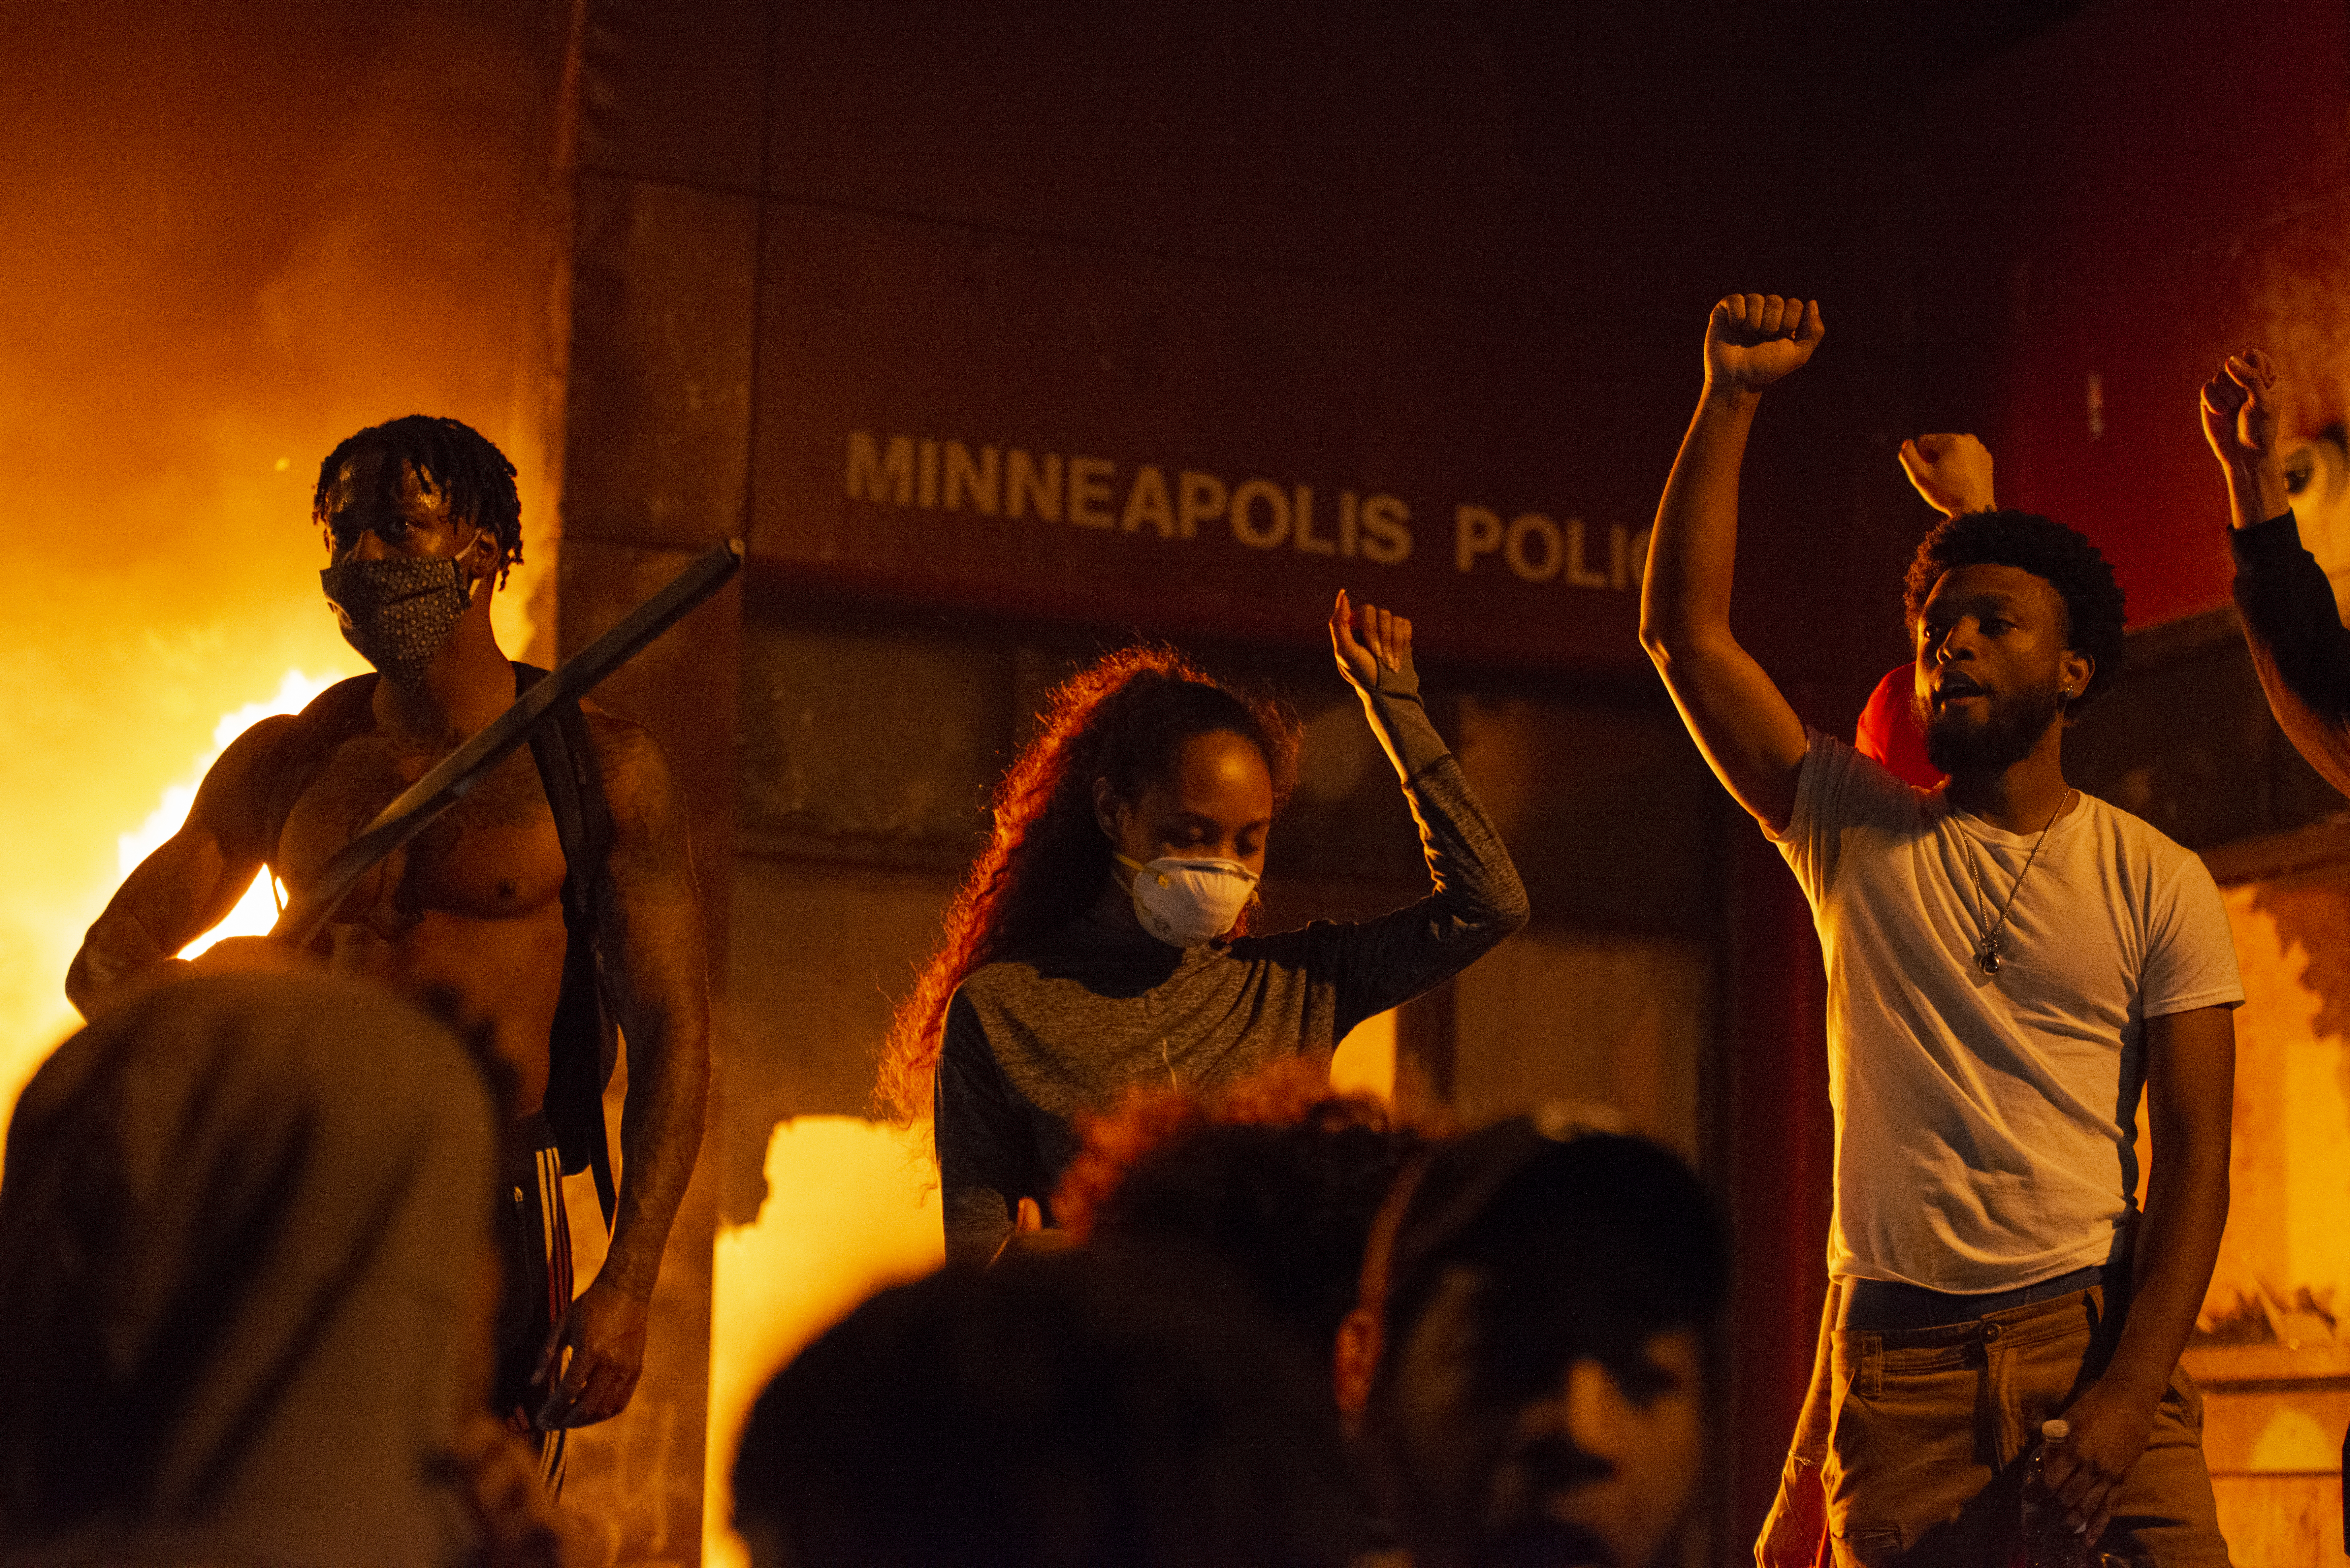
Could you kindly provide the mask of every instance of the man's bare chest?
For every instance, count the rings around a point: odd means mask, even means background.
[[[435,912],[484,920],[527,918],[557,906],[567,866],[550,807],[529,752],[509,757],[407,846],[381,861],[347,900],[338,922],[372,924],[390,937]],[[322,864],[452,749],[404,748],[380,737],[364,736],[344,742],[314,774],[290,810],[275,849],[281,872],[297,880]]]

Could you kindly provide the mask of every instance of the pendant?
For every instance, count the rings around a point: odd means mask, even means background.
[[[2002,945],[1997,933],[1985,936],[1974,958],[1978,966],[1985,975],[1993,975],[2000,971],[2002,966],[2000,956]]]

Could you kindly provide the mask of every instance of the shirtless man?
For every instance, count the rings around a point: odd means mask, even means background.
[[[689,857],[686,808],[658,743],[640,725],[587,709],[552,753],[584,753],[560,790],[604,831],[602,860],[567,895],[567,853],[542,771],[549,753],[515,753],[413,843],[372,867],[307,951],[317,961],[451,1004],[488,1043],[509,1099],[506,1305],[501,1320],[498,1412],[518,1429],[537,1428],[548,1482],[560,1480],[564,1428],[607,1419],[626,1407],[641,1371],[649,1308],[666,1239],[699,1149],[708,1076],[704,940]],[[323,583],[348,639],[380,671],[332,688],[300,716],[265,719],[237,738],[206,776],[185,826],[132,872],[88,935],[66,981],[68,997],[88,1016],[184,963],[172,955],[226,915],[262,866],[297,887],[406,787],[505,710],[532,673],[507,661],[491,630],[490,598],[522,548],[514,469],[490,441],[457,421],[412,415],[353,435],[323,463],[314,504],[331,558]],[[621,1169],[607,1262],[574,1302],[560,1171],[605,1163],[599,1091],[610,1064],[608,1019],[619,1026],[629,1052]]]

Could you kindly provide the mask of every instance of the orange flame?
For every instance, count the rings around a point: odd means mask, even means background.
[[[203,779],[230,743],[246,729],[265,717],[294,713],[343,676],[338,672],[314,677],[297,670],[287,671],[274,697],[228,712],[215,724],[213,751],[199,761],[188,776],[166,788],[161,802],[137,831],[121,835],[118,841],[118,867],[124,877],[180,829],[186,820]],[[191,959],[226,937],[266,934],[275,922],[283,891],[257,875],[224,921],[189,943],[178,956]]]

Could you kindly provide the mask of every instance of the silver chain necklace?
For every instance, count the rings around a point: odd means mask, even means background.
[[[1976,895],[1978,922],[1986,928],[1972,958],[1976,964],[1985,975],[1996,975],[2002,968],[2001,955],[2006,946],[2002,934],[2016,897],[2033,863],[2049,830],[2069,804],[2074,791],[2068,787],[2057,808],[2035,837],[2032,849],[1995,919],[1986,919],[1988,903],[1970,836],[1962,826],[1958,826]]]

